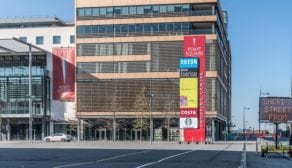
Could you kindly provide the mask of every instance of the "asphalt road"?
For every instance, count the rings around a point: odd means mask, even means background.
[[[198,167],[211,168],[234,168],[240,166],[241,151],[235,150],[231,150],[234,148],[234,144],[228,144],[219,149],[211,150],[203,150],[199,149],[185,150],[138,149],[138,150],[133,149],[129,150],[125,149],[61,149],[31,148],[0,148],[0,167],[7,168],[59,168],[67,167],[70,168],[134,168],[194,168]],[[238,147],[242,145],[236,144]]]

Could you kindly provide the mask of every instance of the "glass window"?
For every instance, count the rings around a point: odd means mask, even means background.
[[[153,7],[152,5],[152,13],[159,13],[159,6],[158,5],[154,5]]]
[[[78,26],[77,29],[77,34],[79,35],[80,34],[84,34],[85,32],[84,26]]]
[[[91,26],[92,28],[91,32],[92,30],[92,34],[98,34],[98,26]]]
[[[123,33],[127,33],[128,31],[128,25],[123,25],[122,24],[121,29]]]
[[[100,26],[99,27],[99,34],[104,34],[106,31],[106,26],[102,25]]]
[[[19,41],[20,40],[24,42],[27,42],[27,37],[19,37]]]
[[[174,10],[174,5],[167,5],[167,12],[172,12],[173,14]]]
[[[92,9],[90,8],[86,8],[85,11],[85,16],[92,16]]]
[[[129,13],[132,15],[136,14],[136,7],[135,6],[133,7],[129,7]]]
[[[75,36],[74,35],[70,35],[70,44],[74,44],[75,42]]]
[[[128,15],[129,13],[129,8],[127,7],[122,7],[122,15]]]
[[[144,24],[144,32],[151,32],[151,24]]]
[[[152,31],[154,32],[158,32],[159,30],[158,24],[152,24]]]
[[[181,23],[175,23],[174,26],[174,31],[179,32],[181,31]]]
[[[37,45],[41,45],[44,44],[44,37],[42,36],[37,36],[36,39],[36,43]]]
[[[160,13],[166,13],[167,11],[167,6],[165,5],[160,5]]]
[[[176,5],[174,7],[174,12],[179,13],[182,11],[182,5],[180,4]]]
[[[162,32],[166,31],[166,25],[164,24],[159,24],[159,31]]]
[[[114,32],[113,25],[107,25],[106,28],[106,32],[110,34],[112,34]]]
[[[172,32],[173,30],[173,26],[174,28],[173,23],[168,23],[167,26],[167,30],[168,32]]]
[[[129,25],[129,32],[135,32],[136,30],[135,29],[135,25]]]
[[[121,33],[121,25],[114,25],[115,33]]]
[[[189,23],[182,23],[182,31],[189,31]]]
[[[85,34],[91,34],[92,32],[92,26],[84,26]]]
[[[121,8],[122,7],[115,7],[114,10],[115,15],[120,15],[122,13]]]
[[[61,36],[53,36],[53,44],[61,44]]]
[[[105,16],[106,14],[106,8],[100,8],[100,16]]]
[[[152,9],[151,6],[144,6],[144,14],[148,14],[152,13]]]
[[[183,4],[182,7],[182,11],[185,12],[189,12],[190,11],[189,8],[190,10],[190,5],[188,4]]]
[[[106,8],[106,12],[107,16],[112,16],[113,14],[113,8]]]
[[[93,8],[92,11],[92,16],[99,16],[99,8]]]
[[[128,55],[128,43],[122,43],[122,55]]]
[[[85,14],[85,12],[83,8],[79,9],[77,11],[77,16],[84,16]]]
[[[143,24],[137,24],[136,27],[136,32],[143,32]]]
[[[137,9],[137,14],[144,14],[144,7],[142,6],[138,6]]]

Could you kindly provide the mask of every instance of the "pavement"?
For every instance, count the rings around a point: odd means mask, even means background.
[[[4,142],[0,142],[0,168],[49,168],[60,168],[67,167],[74,168],[78,167],[83,168],[144,168],[194,168],[198,167],[211,168],[238,168],[241,163],[242,156],[243,142],[217,142],[213,144],[179,144],[176,142],[157,142],[121,141],[117,142],[103,141],[59,143],[45,143],[40,141],[31,143],[22,141],[8,141]],[[247,167],[255,168],[262,167],[268,168],[271,167],[276,168],[286,167],[291,167],[292,161],[284,158],[262,158],[256,155],[256,148],[255,142],[247,142]]]
[[[267,168],[287,168],[291,167],[292,168],[292,161],[290,158],[284,157],[278,154],[272,154],[268,157],[261,157],[261,153],[260,152],[256,153],[256,144],[247,144],[247,166],[249,168],[262,168],[260,167]]]

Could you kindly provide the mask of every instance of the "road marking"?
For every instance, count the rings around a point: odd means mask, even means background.
[[[131,153],[120,155],[108,158],[98,160],[89,162],[84,162],[71,164],[58,166],[52,168],[60,168],[69,167],[83,165],[88,164],[92,164],[101,162],[114,159],[120,158],[132,155],[144,153],[152,151],[153,150],[145,150],[147,151],[143,151]]]
[[[188,151],[174,155],[172,155],[168,157],[166,157],[157,161],[148,163],[145,164],[137,167],[135,168],[140,168],[149,166],[150,165],[157,164],[158,163],[169,159],[172,158],[182,155],[192,152],[194,151],[192,150],[190,151]]]

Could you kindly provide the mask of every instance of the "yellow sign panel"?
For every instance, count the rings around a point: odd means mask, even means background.
[[[180,78],[180,108],[198,108],[198,78]]]

